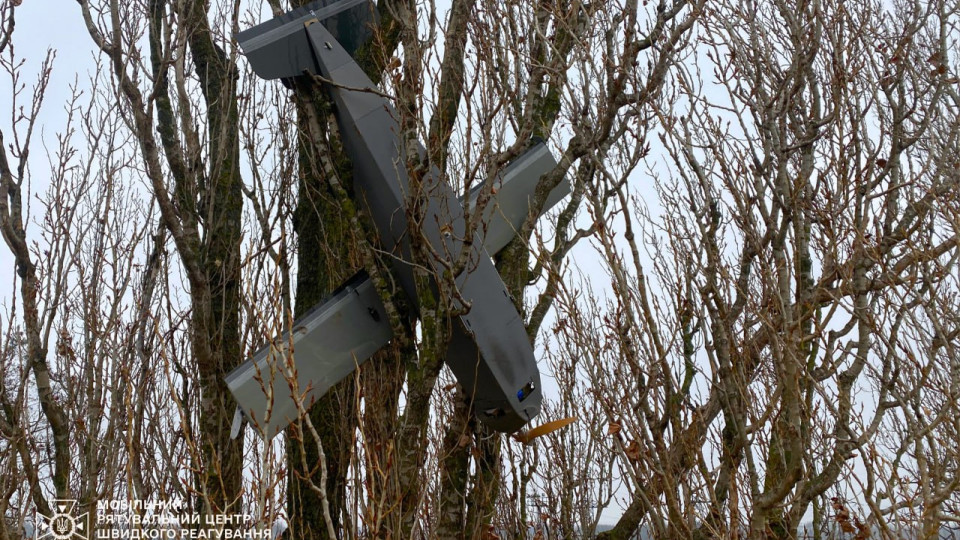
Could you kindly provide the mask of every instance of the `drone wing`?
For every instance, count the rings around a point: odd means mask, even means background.
[[[329,297],[294,323],[291,329],[255,353],[252,358],[228,374],[226,382],[248,420],[261,430],[268,440],[295,420],[332,386],[347,376],[360,364],[371,356],[393,337],[383,305],[371,281],[365,272],[360,272]]]

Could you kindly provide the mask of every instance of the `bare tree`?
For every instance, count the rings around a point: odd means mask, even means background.
[[[406,214],[420,310],[397,287],[379,240],[353,195],[352,174],[322,82],[303,75],[282,85],[259,81],[247,68],[231,35],[262,19],[258,3],[79,0],[79,14],[98,56],[94,72],[74,80],[61,126],[37,124],[53,67],[52,53],[32,86],[21,83],[24,65],[14,54],[15,3],[0,7],[0,59],[15,100],[0,136],[0,228],[17,270],[0,322],[0,511],[0,539],[14,538],[34,507],[49,516],[51,498],[77,498],[86,509],[113,498],[189,500],[202,513],[250,512],[264,525],[285,513],[291,538],[631,538],[935,536],[957,523],[960,416],[958,182],[957,2],[846,1],[478,2],[377,1],[380,23],[356,55],[362,67],[394,104],[412,188]],[[527,219],[495,261],[539,354],[548,398],[537,424],[574,417],[578,421],[551,434],[502,436],[479,423],[463,390],[444,367],[451,319],[461,313],[453,277],[469,263],[463,253],[436,253],[421,233],[426,172],[433,166],[460,195],[480,186],[479,205],[466,213],[469,238],[486,234],[485,209],[497,203],[497,173],[538,138],[547,141],[560,164],[541,178]],[[395,340],[313,406],[280,439],[265,443],[251,429],[235,441],[228,436],[235,404],[222,381],[227,372],[361,268],[368,271],[386,305]],[[567,178],[571,196],[541,219],[548,193]],[[303,4],[268,1],[273,15]]]
[[[955,316],[956,174],[952,171],[957,118],[947,97],[954,80],[946,45],[956,5],[785,3],[712,4],[705,12],[696,59],[670,81],[672,105],[657,111],[667,163],[649,168],[657,183],[659,204],[650,204],[615,181],[630,169],[629,151],[620,151],[603,186],[620,194],[611,200],[590,196],[591,214],[604,220],[595,237],[614,285],[611,300],[582,304],[578,288],[565,288],[567,314],[556,326],[568,355],[590,353],[582,378],[591,381],[608,416],[614,449],[632,500],[616,527],[603,536],[626,539],[643,526],[657,536],[736,536],[794,538],[812,515],[814,536],[827,534],[833,524],[845,533],[893,535],[912,527],[923,537],[938,534],[945,502],[956,497],[955,484],[930,477],[928,455],[949,478],[956,459],[934,448],[932,433],[948,427],[940,416],[914,412],[933,386],[930,373],[943,374],[936,411],[955,410],[955,357],[943,350]],[[878,476],[906,474],[903,468],[916,472],[923,489],[877,493]],[[902,507],[915,507],[920,497],[924,510],[913,519],[903,519]],[[952,299],[937,303],[936,316],[929,308],[933,296]]]
[[[14,89],[13,140],[9,141],[10,157],[7,152],[7,139],[0,133],[0,232],[13,255],[22,308],[22,326],[9,317],[3,349],[5,359],[19,359],[20,369],[2,372],[3,429],[7,450],[15,467],[18,458],[30,484],[29,495],[40,510],[50,512],[46,500],[39,489],[40,467],[47,469],[57,496],[65,497],[69,494],[70,452],[70,420],[53,386],[47,354],[56,308],[56,297],[49,309],[42,311],[41,295],[48,290],[37,271],[37,254],[31,252],[25,229],[29,215],[29,206],[24,207],[24,189],[28,180],[28,159],[39,113],[48,84],[54,54],[49,54],[42,65],[40,77],[26,98],[25,109],[16,109],[18,98],[23,101],[25,86],[19,80],[19,65],[10,42],[15,23],[14,5],[5,5],[2,10],[3,33],[0,37],[0,53],[3,57],[3,67]],[[47,466],[43,466],[29,447],[27,427],[34,419],[25,416],[26,404],[30,397],[24,389],[24,381],[33,376],[36,401],[41,407],[44,428],[50,430],[44,441],[54,449],[47,452]],[[16,481],[5,482],[5,492],[14,493],[19,487]],[[55,276],[48,276],[45,283],[57,285]],[[0,533],[6,538],[9,534],[5,522]],[[63,289],[57,286],[53,292],[60,293]],[[8,383],[12,388],[12,394],[7,389]]]
[[[236,52],[227,53],[210,24],[205,2],[170,5],[159,1],[129,5],[114,1],[97,4],[81,1],[82,17],[93,40],[109,61],[118,97],[125,103],[124,112],[141,149],[146,174],[160,211],[161,221],[172,238],[184,269],[192,301],[190,334],[192,353],[198,372],[201,395],[198,433],[201,452],[196,468],[196,494],[206,512],[222,512],[239,503],[241,479],[241,441],[228,437],[234,404],[223,378],[242,358],[239,333],[240,242],[242,201],[239,153]],[[192,67],[202,96],[201,104],[194,102],[185,75]],[[198,115],[205,115],[206,121],[202,134],[196,124]],[[146,38],[150,51],[139,51],[137,41]],[[174,86],[170,85],[170,71],[177,71]],[[236,10],[230,20],[236,21]]]

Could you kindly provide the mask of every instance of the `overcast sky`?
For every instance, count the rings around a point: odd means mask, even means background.
[[[19,83],[27,85],[19,97],[18,105],[29,106],[32,88],[48,50],[55,51],[56,57],[49,87],[31,148],[30,175],[32,198],[35,203],[37,194],[42,194],[49,184],[49,167],[43,140],[55,140],[55,134],[63,129],[66,117],[64,106],[70,94],[70,86],[79,80],[81,88],[87,86],[86,80],[94,65],[93,44],[80,21],[80,10],[76,2],[40,0],[25,0],[16,10],[16,26],[11,44],[16,61],[24,61]],[[12,140],[12,104],[13,88],[9,74],[3,71],[0,75],[0,126],[7,144]],[[13,285],[13,261],[6,244],[0,246],[0,303],[9,304]],[[0,321],[6,324],[5,309],[0,309]],[[36,216],[37,204],[32,204],[32,219]],[[5,62],[9,59],[10,49],[4,52]],[[28,237],[36,238],[30,232],[32,227],[28,224]],[[5,148],[10,159],[9,149]]]

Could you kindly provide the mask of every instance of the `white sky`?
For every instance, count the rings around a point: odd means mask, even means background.
[[[32,195],[42,194],[49,185],[49,168],[43,145],[44,140],[55,141],[55,134],[64,127],[66,115],[63,106],[70,94],[70,86],[79,80],[81,88],[86,86],[87,75],[93,68],[93,43],[81,23],[79,6],[74,2],[56,2],[57,11],[51,9],[53,2],[46,0],[26,0],[16,10],[16,26],[11,44],[16,58],[25,62],[21,74],[20,82],[26,86],[19,98],[18,105],[29,105],[30,93],[49,48],[57,53],[46,97],[32,145],[29,165]],[[13,88],[8,74],[0,72],[0,127],[8,144],[12,139],[12,105]],[[12,257],[5,243],[0,248],[0,303],[9,303],[12,293],[14,271]],[[5,317],[5,309],[0,309],[0,317]],[[6,50],[3,55],[8,58],[11,50]],[[28,223],[27,234],[31,238],[30,227]],[[5,324],[7,319],[0,319]]]

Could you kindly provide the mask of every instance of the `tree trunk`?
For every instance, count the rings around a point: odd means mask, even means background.
[[[205,225],[199,263],[206,281],[203,291],[193,291],[193,344],[199,367],[202,399],[200,422],[203,466],[202,479],[208,496],[203,505],[204,513],[226,513],[239,507],[241,494],[242,440],[230,438],[230,428],[236,404],[226,385],[224,377],[242,361],[239,332],[240,249],[242,217],[242,182],[239,163],[239,120],[236,85],[238,68],[214,41],[206,14],[206,2],[195,0],[186,6],[187,24],[191,29],[189,44],[207,108],[209,165],[206,192],[202,192],[199,217]]]

